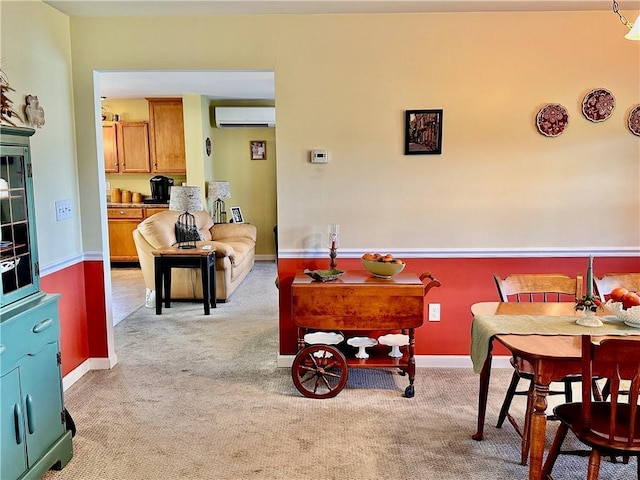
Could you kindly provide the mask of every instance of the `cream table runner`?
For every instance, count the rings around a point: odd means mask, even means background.
[[[629,327],[614,316],[606,316],[598,317],[604,322],[602,327],[586,327],[576,324],[577,316],[495,315],[478,315],[473,318],[471,333],[471,344],[470,353],[475,373],[480,373],[488,354],[490,344],[493,337],[500,334],[543,335],[570,335],[574,336],[586,334],[593,335],[640,335],[640,328]]]

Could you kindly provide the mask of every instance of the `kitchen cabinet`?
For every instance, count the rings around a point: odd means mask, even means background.
[[[116,127],[115,123],[103,123],[102,128],[104,159],[104,167],[106,173],[119,173],[119,168],[117,146]]]
[[[167,210],[168,207],[144,207],[135,205],[127,206],[114,206],[107,207],[110,254],[110,262],[138,262],[138,257],[136,248],[133,239],[133,232],[144,219],[160,211]]]
[[[60,362],[60,330],[58,314],[58,295],[46,294],[40,290],[33,194],[32,169],[29,141],[35,130],[28,128],[0,126],[0,212],[2,236],[0,246],[1,263],[0,300],[0,479],[13,480],[20,478],[38,478],[51,468],[61,469],[72,457],[72,433],[66,428]]]
[[[149,127],[147,122],[116,122],[116,130],[118,157],[119,168],[121,173],[150,173]]]
[[[181,98],[147,98],[149,109],[149,141],[152,173],[186,173],[186,164],[184,130],[183,107]]]
[[[148,122],[140,121],[138,122],[109,122],[103,123],[103,138],[105,169],[105,173],[151,173],[149,141],[149,127]]]

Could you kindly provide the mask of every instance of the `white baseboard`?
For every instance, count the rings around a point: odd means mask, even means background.
[[[113,355],[112,357],[106,358],[90,358],[81,363],[81,364],[62,378],[63,391],[65,391],[75,383],[83,376],[91,370],[101,370],[113,368],[117,363],[117,356]]]
[[[416,367],[421,368],[472,368],[472,363],[470,357],[466,355],[415,355]],[[492,368],[512,368],[509,360],[511,356],[493,356],[492,363]],[[295,355],[278,355],[277,360],[277,366],[280,368],[291,368]]]
[[[258,261],[268,261],[275,262],[276,260],[276,255],[274,254],[265,254],[257,255],[256,253],[255,258],[255,260]]]

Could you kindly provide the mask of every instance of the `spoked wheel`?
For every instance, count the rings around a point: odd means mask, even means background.
[[[347,381],[348,369],[345,357],[337,348],[327,345],[316,344],[308,346],[298,352],[292,366],[292,377],[294,384],[300,393],[307,397],[321,399],[334,397],[342,390]]]

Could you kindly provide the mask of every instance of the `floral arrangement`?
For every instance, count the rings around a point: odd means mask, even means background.
[[[595,311],[602,306],[602,302],[599,296],[591,294],[593,295],[586,295],[582,296],[582,298],[577,301],[575,306],[575,310],[588,310]]]

